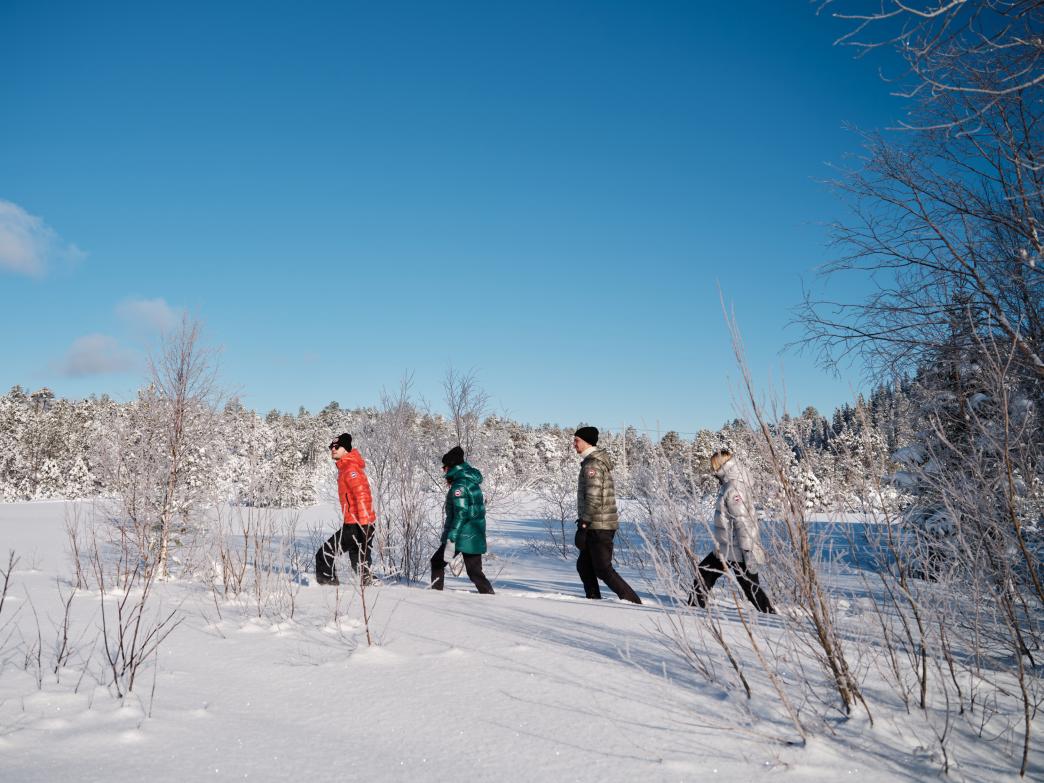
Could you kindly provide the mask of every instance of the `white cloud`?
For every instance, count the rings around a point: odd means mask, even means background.
[[[143,331],[151,331],[166,332],[177,326],[183,315],[183,310],[179,308],[173,308],[162,298],[154,299],[127,299],[120,303],[116,309],[117,315],[133,327]]]
[[[75,263],[86,255],[74,245],[65,243],[41,218],[30,214],[14,203],[0,199],[0,270],[41,278],[53,264],[64,261]]]
[[[76,339],[56,369],[63,375],[74,377],[122,372],[133,369],[138,365],[138,357],[131,351],[120,346],[116,339],[108,335],[93,333]]]

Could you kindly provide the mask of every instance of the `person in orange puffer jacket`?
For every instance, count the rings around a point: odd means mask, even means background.
[[[372,507],[372,498],[368,480],[365,474],[365,462],[359,452],[352,449],[352,436],[344,432],[330,444],[331,458],[336,462],[338,473],[338,495],[343,517],[343,523],[340,529],[329,538],[316,554],[316,581],[320,584],[339,584],[334,565],[335,557],[347,550],[353,570],[357,572],[364,583],[371,583],[371,547],[376,517]]]

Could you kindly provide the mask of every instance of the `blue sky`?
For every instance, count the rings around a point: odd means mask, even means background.
[[[903,109],[877,75],[878,64],[831,45],[841,28],[803,0],[736,4],[676,2],[87,3],[7,0],[0,2],[0,327],[4,330],[0,388],[51,386],[60,396],[131,395],[143,378],[141,356],[182,309],[203,319],[210,342],[221,347],[222,381],[257,410],[369,405],[411,371],[417,392],[438,407],[445,368],[475,369],[496,410],[524,421],[693,430],[719,426],[734,415],[730,385],[738,377],[718,299],[718,284],[735,308],[756,380],[785,384],[788,406],[830,411],[860,387],[858,367],[835,379],[806,357],[779,352],[799,331],[785,328],[815,267],[830,257],[824,224],[845,214],[845,206],[821,181],[859,142],[845,123],[871,129],[890,125]],[[854,298],[863,281],[830,293]]]

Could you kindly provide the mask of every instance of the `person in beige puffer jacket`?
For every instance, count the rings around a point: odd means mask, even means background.
[[[711,456],[711,470],[720,483],[713,525],[714,550],[701,561],[689,598],[690,605],[705,606],[708,592],[728,566],[734,573],[740,586],[748,600],[761,612],[776,613],[760,583],[757,571],[766,562],[765,553],[760,541],[759,526],[752,495],[752,482],[748,473],[730,451],[723,449]]]
[[[603,581],[620,598],[640,605],[641,599],[630,586],[612,567],[613,539],[619,526],[619,518],[612,475],[613,462],[607,452],[596,447],[599,434],[596,428],[588,426],[579,428],[574,435],[573,445],[581,460],[578,486],[577,507],[578,511],[577,530],[574,541],[579,551],[576,567],[584,586],[586,598],[601,599],[598,581]]]

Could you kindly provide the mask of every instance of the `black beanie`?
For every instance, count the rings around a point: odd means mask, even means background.
[[[331,448],[338,446],[342,447],[349,452],[352,450],[352,436],[348,433],[343,433],[331,444]]]
[[[573,434],[592,446],[597,445],[599,434],[598,429],[592,426],[582,426]]]
[[[464,452],[460,445],[454,447],[442,457],[442,463],[444,467],[449,468],[464,463]]]

